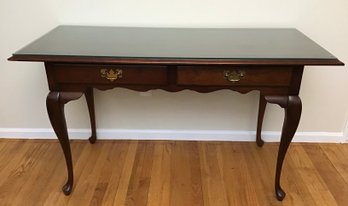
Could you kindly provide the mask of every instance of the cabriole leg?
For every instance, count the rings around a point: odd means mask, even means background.
[[[93,144],[96,142],[97,135],[96,134],[96,127],[95,114],[94,103],[93,88],[88,88],[85,93],[85,96],[88,107],[90,119],[91,131],[91,138],[90,136],[89,141],[92,145]]]
[[[256,142],[259,147],[262,147],[264,143],[264,141],[262,139],[261,134],[262,126],[264,115],[265,110],[267,102],[262,94],[260,94],[259,107],[258,118],[257,125],[256,138]]]
[[[64,105],[69,101],[77,99],[81,97],[83,93],[77,92],[50,92],[47,97],[46,104],[49,117],[52,126],[57,136],[64,154],[66,162],[67,167],[68,177],[66,184],[64,185],[62,189],[65,195],[69,195],[71,193],[73,185],[73,169],[71,153],[70,145],[69,140],[66,123],[64,111]]]
[[[266,96],[265,98],[267,102],[280,105],[285,110],[285,114],[280,143],[278,154],[276,169],[275,184],[275,190],[276,196],[279,201],[283,200],[286,194],[281,187],[280,180],[283,162],[287,151],[290,144],[297,129],[299,122],[301,114],[302,108],[302,104],[300,98],[297,96]]]

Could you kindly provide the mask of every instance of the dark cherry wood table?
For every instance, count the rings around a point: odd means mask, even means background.
[[[85,95],[90,115],[92,135],[88,140],[94,144],[96,140],[96,132],[93,93],[93,88],[104,90],[119,87],[127,88],[138,91],[145,91],[153,89],[161,89],[172,92],[188,89],[200,92],[210,92],[222,89],[228,89],[243,93],[255,90],[260,91],[260,97],[256,141],[257,145],[261,147],[264,143],[261,138],[261,129],[266,103],[279,104],[285,111],[285,117],[280,140],[275,179],[275,193],[278,200],[282,200],[286,196],[280,185],[280,179],[283,161],[289,146],[298,126],[301,114],[301,102],[299,92],[304,65],[344,65],[342,62],[296,29],[212,29],[190,28],[128,28],[77,26],[60,26],[13,54],[8,60],[15,61],[35,61],[44,62],[50,91],[47,97],[47,109],[52,126],[58,138],[64,153],[68,172],[68,179],[62,190],[67,196],[71,193],[73,186],[73,167],[70,147],[64,111],[64,105]]]

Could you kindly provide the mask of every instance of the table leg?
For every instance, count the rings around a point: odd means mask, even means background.
[[[301,114],[302,108],[302,104],[300,98],[297,96],[266,96],[265,98],[267,102],[277,104],[282,107],[285,111],[285,115],[284,120],[279,148],[276,169],[275,184],[275,188],[276,196],[279,201],[283,200],[286,194],[282,189],[280,185],[280,179],[283,162],[288,148],[297,129],[299,122]]]
[[[258,116],[257,127],[256,138],[256,142],[259,147],[262,147],[264,143],[264,142],[261,137],[262,124],[263,122],[264,114],[267,102],[262,94],[260,94],[259,103],[259,109]]]
[[[91,131],[91,138],[90,136],[89,141],[92,145],[93,144],[96,142],[96,136],[97,138],[96,131],[96,126],[94,104],[93,88],[88,88],[85,93],[85,96],[88,107],[90,119]]]
[[[68,179],[66,183],[62,189],[65,195],[69,195],[71,193],[73,185],[73,170],[71,152],[69,140],[66,123],[64,111],[64,105],[70,101],[80,98],[84,94],[80,92],[50,92],[47,97],[46,104],[49,117],[52,126],[57,136],[63,150],[66,162],[68,174]]]

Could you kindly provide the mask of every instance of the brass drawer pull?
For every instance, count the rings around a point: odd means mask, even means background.
[[[122,77],[122,73],[124,72],[120,69],[100,69],[101,77],[105,78],[112,82],[118,79],[121,79]]]
[[[241,80],[244,76],[244,72],[243,71],[233,70],[232,71],[228,70],[224,70],[223,74],[225,79],[229,81],[230,82],[237,82]]]

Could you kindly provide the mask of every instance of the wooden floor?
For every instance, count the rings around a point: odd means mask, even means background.
[[[75,175],[75,186],[71,196],[64,196],[60,189],[66,179],[66,170],[62,151],[57,141],[19,140],[0,140],[0,205],[36,205],[80,206],[91,205],[129,205],[140,206],[144,205],[159,206],[173,205],[178,206],[215,206],[234,205],[238,206],[255,205],[263,206],[280,205],[312,206],[337,205],[344,206],[348,205],[348,144],[292,144],[284,165],[282,179],[282,185],[287,194],[284,202],[279,202],[275,199],[273,191],[275,163],[278,145],[274,143],[266,143],[263,148],[258,148],[255,143],[219,142],[124,141],[100,141],[91,146],[87,141],[72,141],[72,147]]]

